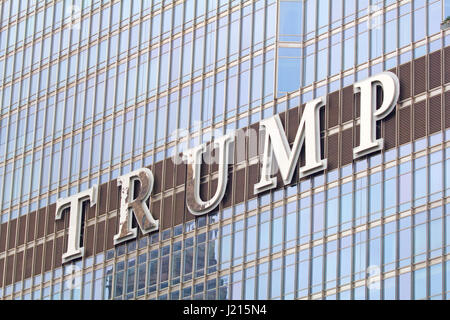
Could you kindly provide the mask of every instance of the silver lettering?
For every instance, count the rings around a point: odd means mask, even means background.
[[[264,130],[265,136],[263,162],[261,172],[261,179],[254,187],[254,193],[260,193],[275,188],[277,183],[276,177],[271,177],[272,159],[273,154],[275,157],[285,186],[290,183],[301,151],[301,147],[305,144],[305,153],[306,157],[305,166],[301,167],[299,172],[301,177],[306,176],[325,169],[327,165],[327,159],[321,159],[320,126],[320,109],[324,104],[324,96],[306,104],[300,124],[291,150],[279,116],[279,115],[264,120],[260,122],[260,130]]]
[[[398,100],[399,94],[399,81],[396,75],[390,72],[384,72],[354,84],[354,93],[361,92],[360,115],[360,145],[352,150],[354,159],[361,157],[373,152],[383,149],[384,143],[384,139],[376,139],[376,122],[386,117],[394,108]],[[376,106],[376,87],[380,85],[383,90],[383,101],[381,106],[377,111]]]
[[[214,195],[210,200],[204,201],[200,198],[200,174],[202,159],[202,155],[206,149],[206,145],[204,144],[186,151],[183,156],[187,161],[187,171],[186,198],[187,206],[190,212],[194,215],[203,215],[213,210],[221,201],[225,193],[228,177],[228,166],[231,142],[234,141],[234,135],[226,135],[214,140],[214,145],[217,149],[216,154],[219,166],[218,171],[218,184],[217,189]]]
[[[132,214],[134,213],[138,224],[141,230],[144,234],[158,230],[159,226],[158,220],[155,220],[150,212],[146,202],[150,196],[153,186],[153,181],[154,181],[152,172],[146,168],[142,168],[122,176],[117,179],[117,183],[121,188],[121,199],[119,213],[119,231],[114,237],[114,243],[118,244],[137,237],[137,228],[132,228]],[[137,179],[140,183],[140,189],[136,199],[132,200],[134,192],[134,183]]]
[[[62,214],[65,209],[70,207],[69,229],[68,236],[68,244],[67,251],[63,254],[62,259],[63,263],[82,257],[84,253],[84,248],[80,247],[80,243],[82,219],[82,203],[87,200],[90,200],[90,206],[96,205],[97,199],[97,185],[92,186],[94,187],[69,197],[57,200],[56,205],[56,212],[55,219],[58,220],[62,218]]]

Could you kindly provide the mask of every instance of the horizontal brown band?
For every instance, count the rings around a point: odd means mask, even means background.
[[[0,253],[12,251],[0,260],[0,287],[15,282],[61,266],[61,257],[67,245],[68,214],[63,215],[63,219],[55,222],[55,203],[0,225]],[[450,91],[429,97],[400,109],[398,104],[394,112],[381,122],[380,135],[384,138],[386,150],[390,149],[440,131],[450,127]],[[359,116],[359,107],[353,91],[353,86],[349,86],[327,95],[327,104],[321,120],[323,131],[322,153],[328,160],[328,171],[341,167],[353,161],[353,148],[359,144],[359,127],[355,121]],[[166,159],[148,167],[153,171],[155,181],[150,206],[152,214],[155,218],[160,220],[160,232],[194,219],[186,208],[185,190],[183,186],[186,181],[186,164],[174,164],[171,159]],[[84,237],[85,258],[114,247],[113,238],[117,231],[117,218],[116,211],[119,205],[119,189],[115,180],[99,185],[98,204],[87,209]],[[444,71],[450,69],[450,46],[419,58],[390,70],[398,75],[400,82],[400,101],[404,101],[450,82],[450,73]],[[229,166],[229,180],[225,196],[219,208],[227,208],[254,198],[253,185],[259,180],[259,164],[248,165],[246,161],[258,155],[249,145],[259,144],[243,134],[244,140],[235,141],[245,147],[245,153],[235,155],[235,164]],[[285,128],[289,142],[293,142],[301,116],[302,105],[279,114]],[[217,165],[202,165],[203,182],[200,189],[202,199],[208,199],[215,191],[217,180],[213,178],[213,173],[217,171]],[[353,126],[349,128],[330,135],[328,130],[353,120]],[[32,244],[36,245],[22,250],[13,248]],[[299,180],[296,172],[293,181],[293,185]],[[248,127],[257,130],[258,124]],[[300,165],[304,155],[300,154]],[[89,223],[95,219],[99,220],[95,223]]]

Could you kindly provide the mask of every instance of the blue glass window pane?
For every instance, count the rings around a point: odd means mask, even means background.
[[[299,263],[298,268],[298,290],[302,292],[306,289],[308,288],[309,282],[309,263],[308,261],[304,261]],[[304,294],[299,294],[299,297],[304,296]]]
[[[450,16],[450,0],[444,0],[445,3],[444,8],[444,18],[446,18]]]
[[[326,29],[327,28],[322,28],[329,24],[329,0],[319,0],[318,3],[318,22],[319,34],[323,33]]]
[[[424,268],[422,269],[416,270],[414,273],[414,299],[419,300],[417,299],[422,299],[426,298],[426,293],[427,289],[426,284],[426,269]]]
[[[263,274],[258,277],[258,300],[267,299],[267,288],[268,276],[267,274]]]
[[[400,25],[399,35],[400,47],[403,47],[407,45],[411,42],[411,24],[410,26],[411,20],[411,14],[407,14],[400,17],[399,27]]]
[[[279,11],[280,9],[279,24],[280,41],[301,41],[302,25],[302,1],[281,1]]]
[[[315,0],[307,0],[306,3],[306,12],[305,16],[306,20],[306,33],[309,33],[315,29],[316,25],[316,7],[317,1]]]
[[[410,300],[411,298],[411,273],[404,273],[406,274],[401,274],[399,277],[399,299],[402,300]]]
[[[352,67],[353,67],[354,63],[355,45],[355,39],[356,38],[352,37],[350,38],[345,40],[344,45],[344,70],[346,70]]]
[[[384,299],[387,300],[391,300],[395,299],[395,293],[396,289],[395,284],[395,277],[393,277],[384,280]]]
[[[430,273],[429,277],[430,279],[430,297],[436,299],[436,298],[441,299],[442,297],[442,264],[438,264],[431,266],[429,271]]]
[[[278,91],[280,95],[300,89],[301,69],[301,50],[294,48],[279,48],[278,73]]]

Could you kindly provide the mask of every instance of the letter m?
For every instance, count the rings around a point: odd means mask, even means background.
[[[320,109],[324,104],[324,96],[307,103],[304,110],[296,135],[293,145],[291,150],[280,119],[278,115],[264,120],[260,122],[260,130],[265,131],[263,161],[261,171],[261,179],[254,187],[255,193],[260,193],[276,187],[277,183],[276,177],[271,177],[272,161],[273,156],[275,156],[284,185],[289,184],[292,179],[302,147],[305,146],[305,165],[299,169],[299,176],[303,177],[325,169],[327,165],[327,160],[321,158],[320,123]]]

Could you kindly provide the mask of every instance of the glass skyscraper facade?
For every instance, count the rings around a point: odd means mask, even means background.
[[[450,14],[450,0],[164,0],[4,0],[0,2],[0,299],[428,299],[450,298],[450,50],[450,31],[440,25]],[[211,213],[194,218],[185,206],[186,165],[173,163],[173,154],[233,131],[247,132],[262,120],[280,113],[289,139],[306,102],[325,95],[328,104],[321,120],[323,152],[329,160],[328,168],[319,174],[295,180],[290,184],[255,196],[252,186],[258,181],[260,149],[253,152],[251,136],[243,139],[244,152],[235,154],[224,201]],[[385,139],[385,149],[354,162],[351,148],[357,144],[359,114],[352,84],[386,70],[396,73],[400,80],[400,98],[393,114],[378,124],[377,133]],[[159,231],[114,247],[112,239],[117,230],[119,191],[116,178],[144,166],[153,169],[156,183],[148,206],[161,222]],[[96,206],[83,205],[82,241],[86,250],[84,258],[63,265],[61,258],[67,244],[68,214],[55,223],[55,202],[99,184],[99,200]],[[202,198],[213,195],[216,167],[212,164],[202,166]]]

